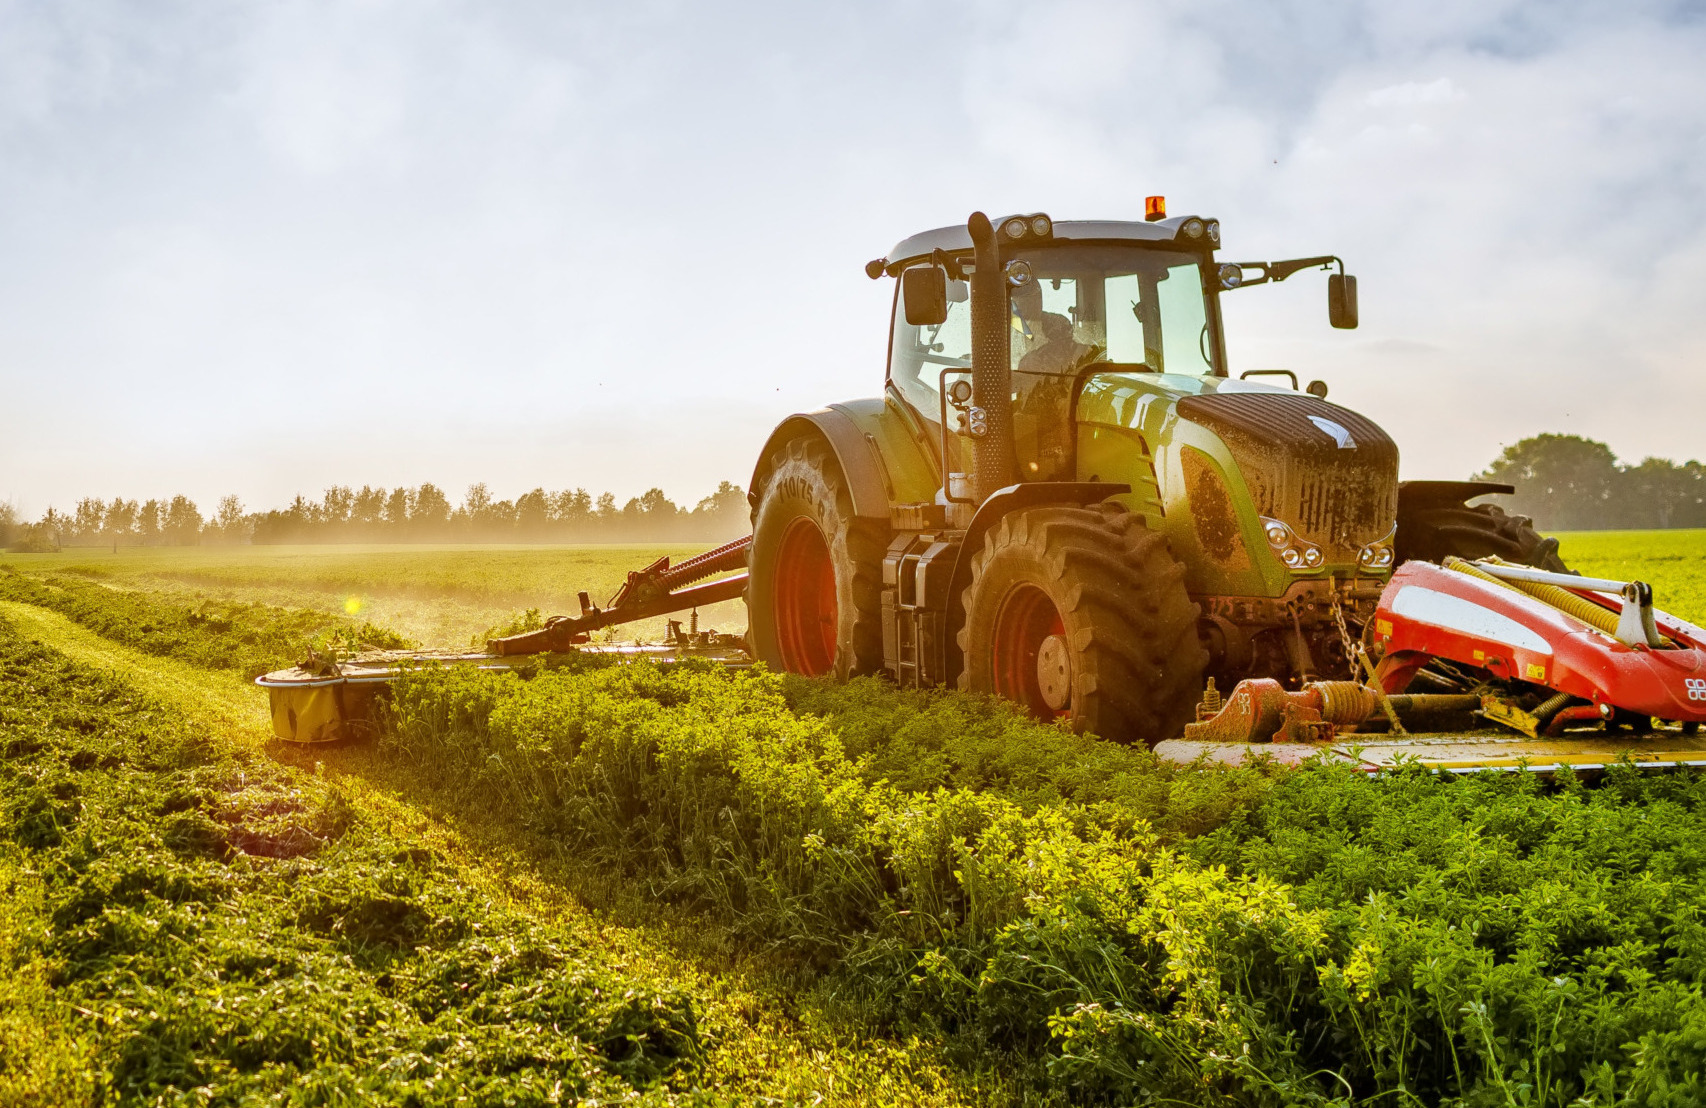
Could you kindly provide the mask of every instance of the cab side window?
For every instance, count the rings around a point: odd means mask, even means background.
[[[916,326],[906,323],[898,298],[898,280],[893,340],[889,368],[889,380],[924,419],[936,422],[940,415],[939,393],[944,369],[961,369],[969,371],[971,363],[971,340],[969,286],[966,282],[949,279],[948,284],[948,308],[946,321],[938,326]]]

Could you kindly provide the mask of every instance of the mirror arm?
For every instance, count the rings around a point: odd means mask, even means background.
[[[1236,288],[1245,288],[1271,282],[1277,283],[1302,270],[1313,267],[1326,268],[1335,264],[1342,275],[1344,268],[1342,260],[1335,256],[1320,256],[1308,258],[1286,260],[1275,262],[1231,262],[1241,270],[1258,270],[1261,276],[1244,278]]]
[[[967,276],[963,268],[963,259],[950,254],[939,247],[932,251],[931,260],[932,264],[944,270],[949,278],[956,281],[963,282],[967,280]]]
[[[1324,268],[1337,264],[1340,274],[1344,272],[1342,260],[1335,256],[1321,256],[1308,258],[1287,260],[1268,264],[1268,271],[1273,281],[1278,282],[1304,269],[1315,267]]]

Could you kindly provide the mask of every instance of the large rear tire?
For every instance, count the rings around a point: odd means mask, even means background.
[[[1441,564],[1448,555],[1470,560],[1491,556],[1552,572],[1569,572],[1558,553],[1558,540],[1538,534],[1529,517],[1509,514],[1498,506],[1439,503],[1406,504],[1401,490],[1394,552],[1399,563],[1415,559]]]
[[[824,444],[809,438],[795,438],[782,445],[770,459],[757,492],[747,594],[750,642],[756,656],[774,669],[814,676],[832,674],[840,678],[878,671],[882,666],[881,609],[881,567],[888,534],[880,524],[854,516],[851,496],[839,467]]]
[[[971,583],[963,594],[966,618],[958,640],[964,663],[959,687],[1012,699],[1038,718],[1068,721],[1073,728],[1119,742],[1152,744],[1178,735],[1192,716],[1208,657],[1197,636],[1198,607],[1185,591],[1182,566],[1142,520],[1111,504],[1096,508],[1046,507],[1013,512],[992,529],[973,562]]]

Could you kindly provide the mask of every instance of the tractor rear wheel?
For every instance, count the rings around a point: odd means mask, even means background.
[[[855,517],[846,481],[826,447],[813,439],[797,438],[786,442],[771,458],[756,493],[747,593],[750,641],[755,655],[774,669],[813,676],[831,674],[843,678],[881,669],[881,568],[887,537],[881,525]]]
[[[1460,503],[1425,503],[1406,506],[1401,492],[1394,552],[1399,563],[1415,559],[1442,564],[1447,555],[1472,560],[1489,556],[1551,572],[1570,572],[1558,554],[1558,540],[1538,534],[1529,517],[1509,514],[1495,505],[1470,506]]]
[[[1177,735],[1192,715],[1208,658],[1197,636],[1198,607],[1185,590],[1182,566],[1143,521],[1114,505],[1093,508],[1047,507],[1014,512],[1000,521],[973,560],[971,585],[962,593],[966,619],[957,639],[964,661],[959,687],[1012,699],[1037,718],[1058,720],[1113,741],[1151,744]]]

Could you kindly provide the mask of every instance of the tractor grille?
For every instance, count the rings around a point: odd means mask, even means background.
[[[1285,521],[1301,538],[1320,546],[1329,563],[1352,562],[1362,546],[1388,534],[1396,520],[1398,453],[1395,443],[1377,424],[1354,412],[1305,394],[1217,393],[1182,398],[1178,404],[1179,415],[1214,432],[1226,444],[1254,498],[1258,513]]]

